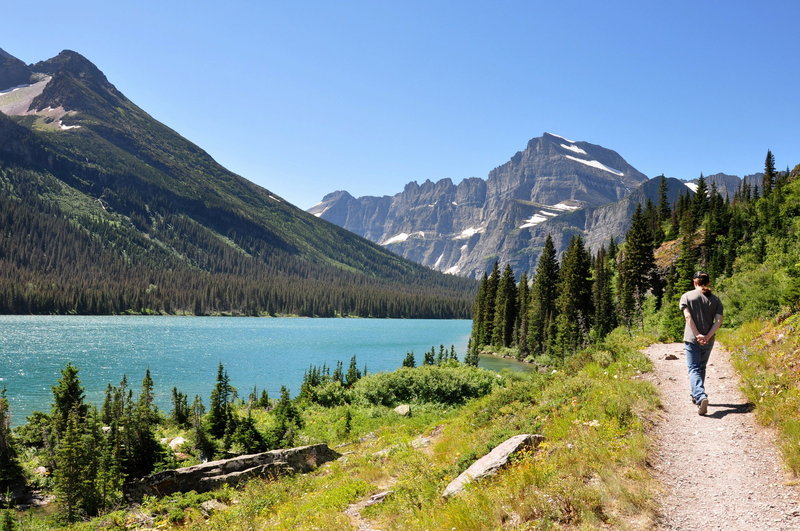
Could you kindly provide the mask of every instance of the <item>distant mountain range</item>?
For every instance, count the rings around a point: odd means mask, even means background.
[[[386,249],[294,207],[275,194],[225,169],[201,149],[143,111],[116,89],[96,66],[76,52],[66,50],[52,58],[29,66],[0,49],[0,313],[68,313],[170,312],[255,314],[348,315],[391,317],[467,317],[476,283],[436,272],[394,255]]]
[[[595,144],[572,141],[550,132],[530,140],[525,150],[517,153],[507,162],[491,171],[487,179],[467,178],[456,185],[449,179],[407,184],[403,191],[393,196],[355,198],[345,191],[331,192],[308,212],[367,238],[405,257],[444,272],[476,278],[491,269],[495,260],[510,264],[518,272],[534,270],[547,234],[551,234],[558,250],[564,250],[573,234],[580,234],[592,250],[608,243],[611,238],[619,241],[627,231],[636,205],[649,199],[658,203],[659,181],[648,178],[625,161],[618,153]],[[715,183],[721,193],[733,195],[740,181],[738,177],[718,174],[707,178],[708,184]],[[668,199],[673,203],[681,193],[695,193],[691,184],[671,177],[668,181]],[[760,176],[750,176],[751,181],[760,181]]]

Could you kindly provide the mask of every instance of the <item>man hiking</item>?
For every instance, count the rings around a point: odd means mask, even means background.
[[[708,398],[704,385],[707,364],[714,344],[714,335],[721,325],[723,317],[723,306],[718,297],[711,292],[709,274],[699,271],[693,275],[694,289],[682,295],[679,305],[685,317],[684,337],[687,366],[692,400],[697,406],[699,415],[706,415],[708,406]]]

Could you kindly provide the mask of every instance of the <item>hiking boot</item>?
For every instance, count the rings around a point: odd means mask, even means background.
[[[706,398],[702,398],[698,404],[698,414],[702,416],[706,415],[708,406],[708,399]]]

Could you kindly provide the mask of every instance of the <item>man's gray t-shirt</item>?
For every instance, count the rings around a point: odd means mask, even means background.
[[[684,294],[680,300],[680,310],[688,308],[697,329],[703,335],[707,334],[713,326],[715,315],[723,315],[723,306],[719,298],[712,293],[703,293],[700,289],[695,289]],[[687,321],[684,331],[684,342],[696,343],[696,339]],[[713,336],[708,344],[713,344]]]

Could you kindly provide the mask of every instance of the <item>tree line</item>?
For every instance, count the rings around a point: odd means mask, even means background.
[[[473,325],[469,348],[471,352],[511,350],[521,359],[543,357],[559,359],[587,344],[598,341],[618,325],[631,327],[642,323],[645,318],[656,319],[664,338],[678,338],[682,333],[683,319],[677,306],[680,295],[692,287],[692,273],[702,268],[723,286],[737,286],[737,275],[750,270],[755,264],[784,264],[788,287],[784,293],[782,303],[796,304],[800,298],[800,269],[793,263],[791,244],[797,238],[792,220],[800,213],[799,166],[792,171],[778,172],[774,166],[774,156],[767,152],[763,182],[753,186],[743,180],[732,198],[723,195],[701,175],[694,193],[686,191],[671,205],[667,198],[667,180],[661,175],[658,201],[638,204],[623,242],[618,245],[613,239],[591,254],[579,235],[573,236],[559,262],[552,238],[548,234],[532,279],[523,271],[518,278],[508,263],[502,270],[496,261],[490,274],[483,275],[473,308]],[[757,293],[748,299],[761,300]]]
[[[119,314],[128,313],[270,315],[447,318],[468,318],[474,281],[443,276],[420,268],[395,269],[390,263],[373,263],[373,274],[315,261],[247,233],[224,232],[225,238],[185,214],[164,211],[137,227],[135,218],[96,215],[84,207],[76,214],[49,198],[52,194],[50,179],[34,171],[0,168],[0,314]]]

